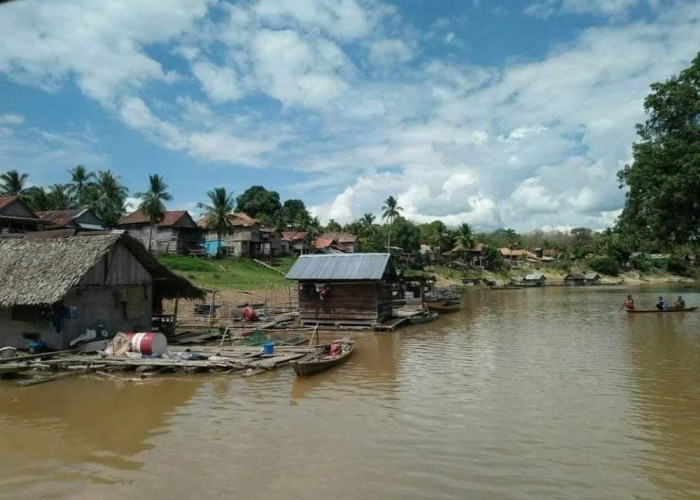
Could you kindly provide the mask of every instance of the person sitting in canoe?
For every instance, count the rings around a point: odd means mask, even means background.
[[[631,294],[628,294],[623,304],[626,310],[633,310],[635,309],[635,305],[634,300]]]
[[[656,305],[656,308],[661,311],[662,311],[668,310],[668,303],[660,296]]]
[[[682,296],[678,296],[678,298],[676,302],[674,302],[673,307],[675,309],[685,309],[686,306]]]

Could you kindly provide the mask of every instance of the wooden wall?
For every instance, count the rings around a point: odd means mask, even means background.
[[[155,227],[153,230],[151,247],[152,251],[165,254],[183,254],[187,253],[187,247],[197,244],[201,240],[200,229],[173,227]],[[143,226],[132,226],[127,229],[128,233],[133,237],[137,239],[147,248],[149,243],[150,225]]]
[[[327,283],[329,290],[327,297],[323,300],[308,293],[306,287],[316,287],[316,282],[299,282],[299,303],[300,319],[303,324],[317,324],[360,325],[372,326],[391,317],[391,288],[379,282],[333,282]]]

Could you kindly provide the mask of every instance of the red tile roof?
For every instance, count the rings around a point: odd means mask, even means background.
[[[161,227],[170,227],[176,225],[187,213],[187,211],[166,211],[163,220],[156,226]],[[119,221],[118,225],[147,224],[149,223],[148,218],[139,210],[125,216]]]
[[[320,237],[313,241],[313,243],[312,243],[314,247],[320,249],[325,248],[329,248],[334,242],[335,241],[331,238]]]
[[[249,227],[258,224],[258,221],[254,218],[242,212],[238,212],[231,215],[231,221],[234,226],[240,226]]]
[[[70,210],[58,210],[35,212],[40,219],[50,222],[54,225],[60,227],[66,227],[72,220],[72,219],[82,213],[84,209],[74,209]]]

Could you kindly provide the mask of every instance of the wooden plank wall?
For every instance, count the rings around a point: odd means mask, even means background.
[[[378,308],[382,293],[382,286],[380,282],[372,283],[329,283],[329,294],[324,300],[316,297],[309,297],[304,290],[304,285],[302,281],[299,288],[299,303],[300,319],[302,323],[310,324],[317,323],[325,324],[372,325],[376,324],[378,320]],[[315,286],[315,283],[309,283],[310,286]]]

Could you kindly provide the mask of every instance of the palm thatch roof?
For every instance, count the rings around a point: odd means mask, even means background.
[[[94,266],[118,243],[124,245],[134,256],[153,278],[153,284],[156,296],[164,298],[201,298],[205,293],[185,279],[176,275],[156,260],[139,241],[123,233],[81,233],[70,237],[35,238],[31,237],[15,238],[0,238],[0,306],[52,304],[62,299],[73,286],[77,285],[86,273]]]

